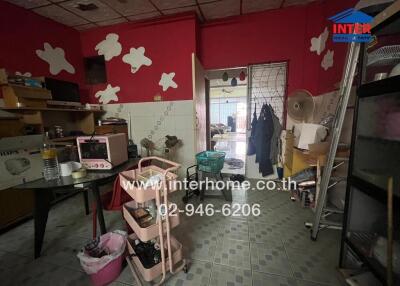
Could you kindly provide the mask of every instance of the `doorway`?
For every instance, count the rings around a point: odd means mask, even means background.
[[[279,120],[279,129],[284,130],[286,126],[286,109],[287,87],[287,78],[288,62],[275,62],[271,63],[249,65],[248,96],[248,129],[247,136],[249,137],[251,133],[251,118],[254,116],[258,118],[263,105],[268,105]],[[246,171],[246,177],[254,179],[277,179],[277,166],[282,165],[283,158],[280,155],[282,150],[282,144],[280,138],[280,134],[278,134],[270,144],[276,146],[275,151],[270,153],[271,162],[273,165],[273,173],[266,176],[262,176],[259,164],[256,159],[256,155],[251,155],[247,156]]]
[[[247,67],[213,70],[207,71],[207,76],[209,80],[209,102],[208,106],[209,114],[210,140],[210,149],[216,151],[222,151],[226,153],[226,157],[224,167],[221,173],[228,174],[245,174],[246,154],[247,146],[246,139],[248,102]]]

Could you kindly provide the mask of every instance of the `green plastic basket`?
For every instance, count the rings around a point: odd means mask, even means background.
[[[196,157],[198,168],[201,171],[212,173],[219,173],[223,167],[224,166],[225,152],[211,151],[204,151],[197,154]]]

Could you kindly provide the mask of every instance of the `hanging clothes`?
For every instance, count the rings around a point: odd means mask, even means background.
[[[276,115],[272,107],[273,106],[269,106],[272,112],[273,129],[274,127],[273,134],[271,140],[271,144],[270,159],[272,164],[277,164],[278,162],[278,156],[280,153],[280,146],[279,148],[280,142],[280,136],[282,131],[282,127],[280,123],[279,119]]]
[[[273,168],[270,157],[271,149],[271,141],[273,134],[274,129],[272,115],[271,107],[265,104],[262,107],[259,118],[258,118],[255,132],[256,160],[259,164],[259,171],[263,177],[274,173]]]
[[[256,103],[254,109],[253,118],[251,124],[251,130],[249,138],[248,143],[247,155],[252,155],[256,154],[255,138],[255,134],[257,122],[256,105]]]

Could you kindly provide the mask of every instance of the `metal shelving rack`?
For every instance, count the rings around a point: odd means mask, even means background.
[[[137,285],[162,285],[167,278],[167,273],[174,274],[182,270],[187,273],[188,269],[187,262],[183,257],[182,248],[182,244],[170,233],[171,229],[179,225],[179,211],[175,210],[170,212],[170,203],[168,199],[168,194],[177,190],[177,185],[173,183],[178,176],[174,173],[181,165],[171,161],[154,156],[144,158],[140,160],[137,169],[120,173],[120,182],[121,186],[124,190],[133,200],[125,204],[123,208],[124,219],[133,231],[128,237],[128,241],[127,246],[129,255],[126,259]],[[145,267],[135,252],[135,240],[145,241],[156,240],[160,247],[161,261],[150,268]],[[135,219],[130,211],[149,201],[153,201],[156,207],[157,213],[155,222],[148,226],[141,226]],[[162,175],[161,185],[157,183],[146,186],[140,184],[139,181],[148,179],[155,175]],[[163,165],[170,166],[165,168],[161,168],[156,165],[143,166],[146,161]]]
[[[395,252],[396,246],[400,246],[400,216],[399,212],[400,202],[400,137],[397,133],[396,125],[400,125],[400,117],[391,117],[396,110],[400,116],[400,75],[394,76],[377,81],[371,81],[372,77],[368,72],[382,72],[382,67],[392,67],[400,62],[398,58],[397,48],[392,48],[399,43],[400,35],[400,0],[396,2],[377,15],[372,24],[372,32],[379,40],[390,35],[398,34],[397,43],[393,43],[389,46],[376,49],[368,54],[369,49],[366,44],[362,44],[359,65],[359,80],[353,127],[352,138],[343,226],[340,262],[340,267],[348,269],[364,269],[371,272],[383,285],[400,285],[400,254]],[[387,53],[390,49],[392,57]]]

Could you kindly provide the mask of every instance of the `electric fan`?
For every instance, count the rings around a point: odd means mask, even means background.
[[[306,90],[297,90],[290,94],[287,103],[287,110],[289,117],[295,121],[300,122],[305,122],[307,123],[312,122],[315,107],[315,103],[311,93]]]

